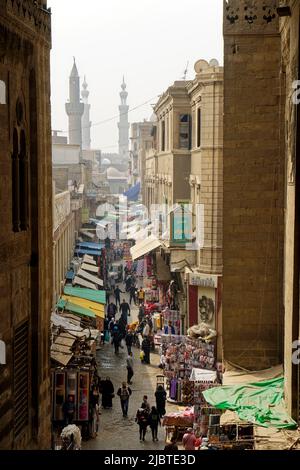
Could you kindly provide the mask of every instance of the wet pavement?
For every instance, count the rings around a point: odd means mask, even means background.
[[[101,409],[100,423],[98,436],[95,438],[83,443],[83,450],[160,450],[164,448],[165,444],[165,431],[163,427],[159,427],[158,442],[153,442],[150,428],[148,428],[145,442],[139,443],[139,431],[138,426],[135,420],[136,413],[142,402],[143,395],[148,395],[148,400],[151,406],[155,405],[155,395],[157,379],[157,375],[161,375],[161,369],[158,367],[159,363],[159,352],[151,353],[151,365],[146,365],[141,363],[139,355],[139,349],[133,347],[134,367],[134,374],[131,387],[132,393],[129,402],[128,418],[124,418],[122,414],[119,397],[117,395],[117,390],[121,386],[122,382],[127,380],[127,371],[126,367],[127,349],[120,349],[119,355],[115,355],[114,348],[111,344],[106,344],[97,351],[98,372],[101,378],[109,377],[113,383],[116,397],[113,400],[113,407],[111,410],[105,409]],[[132,307],[129,323],[137,320],[138,307]],[[179,409],[171,405],[167,404],[167,411]],[[122,295],[121,300],[125,297],[128,301],[128,295]],[[140,280],[139,285],[143,284]]]

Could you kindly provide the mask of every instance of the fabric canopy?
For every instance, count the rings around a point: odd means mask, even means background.
[[[83,262],[82,266],[81,264],[81,269],[83,269],[83,270],[95,273],[98,273],[99,271],[99,267],[98,267],[95,265],[94,265],[87,263]]]
[[[69,302],[76,306],[87,310],[91,312],[96,316],[104,319],[105,317],[105,309],[104,305],[90,301],[85,299],[63,295],[61,300]]]
[[[91,283],[91,282],[86,280],[81,277],[77,276],[76,275],[73,281],[73,285],[78,286],[79,286],[93,290],[98,290],[98,288],[96,284]]]
[[[139,258],[147,254],[161,246],[161,243],[155,236],[151,235],[145,239],[140,241],[134,246],[130,249],[131,254],[133,261],[134,261]]]
[[[242,421],[250,422],[265,427],[271,427],[291,429],[297,428],[297,424],[288,414],[284,406],[284,377],[269,380],[241,385],[217,387],[203,392],[204,397],[208,403],[219,409],[235,411]]]
[[[127,191],[124,193],[124,197],[125,195],[129,201],[137,201],[140,193],[141,188],[141,184],[139,183],[136,184],[136,185],[132,187]]]
[[[104,247],[104,243],[85,242],[80,242],[82,243],[78,243],[77,246],[79,249],[83,248],[84,249],[88,248],[86,249],[96,250],[96,251],[100,250]]]
[[[79,269],[78,273],[77,274],[78,276],[84,278],[82,279],[86,279],[89,281],[102,287],[103,287],[103,280],[98,277],[87,272],[83,269]]]
[[[86,255],[97,256],[101,256],[101,250],[93,250],[85,248],[79,248],[75,249],[75,255],[78,256],[82,256],[88,254]]]
[[[92,318],[94,318],[97,316],[91,310],[87,309],[66,300],[60,299],[56,306],[58,309],[62,310],[66,310],[71,312],[77,314],[85,316]]]
[[[96,290],[98,291],[93,291],[89,289],[86,289],[78,287],[73,287],[65,286],[64,289],[64,294],[70,296],[77,297],[105,305],[106,303],[106,292],[104,291]]]

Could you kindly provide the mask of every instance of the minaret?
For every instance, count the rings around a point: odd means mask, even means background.
[[[119,150],[120,162],[124,163],[127,167],[129,155],[129,128],[128,115],[129,107],[127,104],[127,100],[128,94],[126,90],[126,85],[124,79],[124,75],[123,77],[122,90],[120,94],[121,100],[121,104],[119,107],[120,116],[120,120],[118,125],[119,131]]]
[[[85,150],[89,150],[91,147],[91,132],[90,111],[90,104],[88,104],[89,91],[87,90],[88,86],[87,82],[86,81],[86,77],[84,77],[84,82],[83,82],[81,94],[84,105],[84,113],[82,119],[82,148]]]
[[[78,145],[82,146],[82,124],[81,122],[84,111],[84,104],[80,100],[80,81],[76,64],[74,57],[74,62],[73,66],[69,80],[69,93],[70,95],[69,100],[66,104],[66,112],[69,118],[69,145]]]

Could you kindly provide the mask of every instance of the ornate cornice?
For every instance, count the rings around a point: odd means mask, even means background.
[[[46,40],[51,41],[51,9],[47,9],[43,8],[39,2],[32,0],[6,0],[6,11],[7,15],[12,17],[22,23],[22,25],[26,25],[30,30],[43,36]]]
[[[278,33],[279,19],[277,12],[278,0],[224,0],[224,34],[274,34]]]

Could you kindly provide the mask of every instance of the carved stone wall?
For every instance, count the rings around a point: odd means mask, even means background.
[[[283,360],[283,293],[284,203],[284,158],[281,151],[281,135],[284,130],[281,120],[282,103],[280,77],[281,62],[280,39],[276,9],[278,2],[258,1],[227,1],[224,6],[224,39],[225,43],[224,76],[224,198],[223,213],[224,227],[223,250],[223,343],[224,359],[249,369],[263,369],[279,363]]]
[[[7,347],[7,362],[5,366],[0,365],[0,449],[50,448],[50,373],[49,350],[49,325],[52,302],[52,188],[51,153],[50,96],[50,55],[51,23],[50,12],[43,7],[41,3],[30,0],[2,0],[0,4],[0,79],[4,84],[6,99],[0,102],[0,245],[1,272],[0,277],[0,335]],[[15,412],[15,404],[26,391],[26,382],[21,387],[16,372],[16,359],[14,355],[14,343],[16,332],[23,325],[28,325],[28,339],[24,336],[28,377],[28,408],[24,403],[25,417],[22,422]],[[28,224],[13,226],[13,203],[19,210],[25,200],[28,207]],[[28,166],[20,164],[15,174],[18,178],[12,178],[12,157],[16,151],[16,162],[20,158],[22,146]],[[25,183],[18,188],[18,197],[16,197],[16,183],[20,175],[19,170]],[[21,142],[20,129],[23,133]]]

